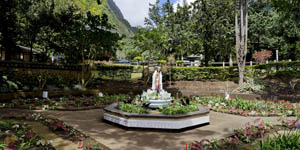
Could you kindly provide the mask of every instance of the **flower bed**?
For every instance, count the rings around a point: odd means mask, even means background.
[[[154,111],[156,113],[161,113],[167,115],[172,115],[185,114],[191,112],[198,111],[198,103],[195,103],[198,101],[192,101],[181,99],[174,99],[172,103],[165,107],[161,107]],[[118,108],[119,109],[125,112],[132,113],[145,114],[154,112],[153,111],[153,109],[148,108],[147,105],[147,101],[143,101],[137,97],[136,101],[135,101],[131,103],[122,103],[124,102],[119,103]]]
[[[67,124],[60,120],[47,117],[44,116],[39,113],[34,113],[32,114],[28,113],[24,114],[14,113],[8,113],[2,118],[8,119],[21,120],[26,122],[27,121],[36,121],[40,122],[47,127],[56,134],[64,139],[66,139],[70,140],[74,143],[78,143],[78,150],[105,150],[108,148],[98,142],[94,139],[75,129],[71,126]]]
[[[254,101],[239,99],[237,98],[233,99],[229,99],[227,100],[223,98],[205,97],[194,97],[193,99],[198,101],[201,104],[207,107],[208,107],[212,110],[219,112],[234,114],[236,114],[246,116],[279,116],[283,115],[290,116],[294,116],[300,113],[300,105],[297,103],[291,103],[287,101],[283,100],[281,100],[278,102],[271,102],[254,100]]]
[[[254,124],[248,123],[245,124],[245,128],[241,128],[237,130],[235,130],[233,135],[219,140],[210,140],[206,139],[192,143],[192,144],[188,145],[188,150],[211,150],[228,149],[263,150],[295,149],[299,149],[300,137],[299,139],[300,131],[299,132],[300,125],[299,119],[297,120],[282,120],[282,125],[274,126],[268,123],[263,120],[258,119],[254,121]]]
[[[13,100],[9,103],[0,103],[0,107],[11,108],[21,108],[35,110],[80,110],[89,109],[102,108],[114,102],[126,101],[130,101],[130,97],[127,95],[113,95],[111,96],[105,96],[101,97],[95,96],[88,97],[84,96],[79,97],[79,96],[58,97],[54,98],[46,99],[35,98],[25,99],[17,99]]]
[[[25,150],[54,150],[55,148],[51,145],[53,141],[47,141],[43,139],[40,137],[29,128],[27,124],[23,124],[16,122],[15,122],[8,120],[0,120],[0,149],[2,148],[6,149],[6,148],[14,150],[20,149]]]

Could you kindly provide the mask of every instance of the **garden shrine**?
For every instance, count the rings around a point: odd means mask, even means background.
[[[188,107],[189,104],[185,104],[178,102],[170,96],[172,95],[163,89],[162,78],[162,73],[159,67],[153,74],[152,81],[152,88],[147,90],[147,92],[143,92],[141,96],[136,98],[136,105],[141,107],[145,107],[145,109],[149,109],[150,113],[133,113],[122,111],[119,103],[114,103],[104,108],[104,119],[111,122],[127,127],[140,128],[145,128],[168,129],[182,129],[195,126],[209,123],[209,109],[203,107],[199,105],[195,105],[195,110],[185,114],[176,114],[174,115],[164,114],[159,111],[160,110],[171,105],[178,105],[178,107]]]

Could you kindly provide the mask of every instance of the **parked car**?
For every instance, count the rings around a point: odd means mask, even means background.
[[[129,64],[130,62],[131,61],[124,59],[120,59],[122,60],[118,60],[114,61],[114,63],[119,64]]]

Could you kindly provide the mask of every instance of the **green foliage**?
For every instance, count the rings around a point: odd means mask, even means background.
[[[97,71],[99,71],[99,74],[100,78],[106,77],[114,79],[119,77],[120,78],[124,80],[129,80],[131,79],[131,75],[133,71],[134,66],[128,65],[98,65],[97,67]]]
[[[259,77],[255,75],[256,73],[255,69],[248,67],[246,70],[245,78],[245,82],[243,84],[233,91],[234,92],[236,91],[244,93],[260,93],[264,90],[265,86],[265,84],[264,80]],[[259,71],[261,71],[260,69]]]
[[[156,62],[160,64],[166,64],[167,61],[165,60],[157,60]]]
[[[141,61],[142,59],[142,57],[141,56],[137,56],[132,59],[135,61]]]
[[[0,129],[1,137],[0,135],[0,140],[2,144],[0,144],[0,148],[9,149],[14,149],[27,150],[34,149],[47,150],[51,150],[55,149],[51,146],[52,141],[46,141],[37,135],[30,129],[26,123],[22,124],[17,122],[14,122],[9,120],[5,120],[0,122]],[[1,131],[3,132],[2,134]]]
[[[277,103],[260,100],[259,101],[255,100],[251,101],[252,100],[247,100],[236,98],[227,100],[223,98],[205,97],[195,97],[194,99],[198,101],[201,105],[207,106],[214,110],[222,112],[234,113],[244,115],[246,116],[251,115],[296,115],[298,110],[300,109],[300,107],[296,104],[292,104],[283,100]]]
[[[137,65],[135,67],[134,65],[133,72],[134,73],[142,73],[143,71],[143,66]]]
[[[145,114],[149,113],[149,111],[141,106],[140,105],[128,104],[121,102],[120,103],[120,108],[119,106],[120,110],[121,110],[125,112],[132,113]]]
[[[218,55],[227,56],[232,53],[233,49],[232,43],[234,42],[233,36],[234,38],[234,8],[234,2],[231,0],[199,0],[192,3],[191,20],[190,25],[192,33],[196,33],[199,40],[203,43],[201,46],[202,52],[205,56],[204,62],[206,66],[208,66],[208,62],[216,56]],[[224,49],[220,52],[219,49]]]
[[[181,60],[177,60],[176,63],[176,64],[180,64],[185,63]]]
[[[14,81],[9,80],[7,76],[0,76],[0,92],[11,92],[15,91],[19,89],[18,85],[17,86],[16,82],[20,84],[19,85],[22,84],[16,81],[12,82]]]
[[[198,106],[196,104],[186,105],[188,106],[176,105],[177,104],[169,106],[163,108],[160,110],[163,114],[170,115],[185,114],[191,112],[198,111]]]
[[[60,70],[58,69],[50,70],[46,70],[47,68],[40,70],[31,69],[26,68],[26,70],[21,70],[17,72],[7,69],[6,70],[1,72],[1,74],[7,76],[10,82],[8,82],[4,80],[2,80],[6,82],[1,82],[1,87],[6,87],[11,89],[11,91],[20,90],[25,90],[29,91],[29,89],[33,89],[34,87],[38,87],[41,91],[43,86],[48,85],[53,85],[57,86],[61,88],[66,87],[71,87],[72,84],[77,83],[78,83],[78,77],[80,73],[77,71]],[[12,81],[14,81],[14,84],[11,84]],[[42,65],[39,67],[43,67]]]
[[[295,130],[297,131],[285,131],[285,133],[283,134],[277,133],[274,138],[269,137],[264,141],[265,140],[260,141],[257,147],[258,150],[293,150],[300,149],[300,134],[299,130]]]
[[[104,12],[108,15],[109,21],[112,25],[113,24],[119,33],[126,36],[126,37],[130,37],[134,36],[134,34],[131,26],[127,20],[123,17],[123,15],[118,7],[113,0],[105,0],[108,1],[103,3],[104,7],[103,8],[103,12]]]

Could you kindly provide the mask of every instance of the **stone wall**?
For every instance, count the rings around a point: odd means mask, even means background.
[[[171,82],[165,83],[165,84],[164,88],[168,91],[172,92],[172,93],[177,91],[183,94],[188,96],[191,95],[200,95],[203,93],[208,92],[219,93],[223,93],[227,91],[231,92],[233,90],[239,86],[235,83],[230,81],[224,81],[226,82],[220,81],[211,81],[213,82],[207,81],[208,82],[200,81],[177,81],[175,82]]]
[[[231,92],[233,89],[237,88],[238,85],[233,82],[228,81],[224,82],[220,81],[209,82],[197,81],[178,81],[174,82],[166,82],[163,87],[166,91],[170,92],[174,96],[192,96],[196,95],[201,96],[224,96],[224,92],[227,90]],[[124,81],[110,81],[106,80],[108,81],[99,81],[99,82],[95,88],[96,88],[105,93],[112,94],[122,93],[135,94],[140,94],[144,91],[145,91],[152,86],[150,85],[146,85],[141,81],[136,82]]]

